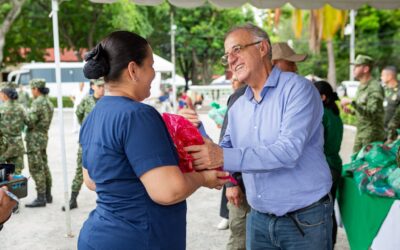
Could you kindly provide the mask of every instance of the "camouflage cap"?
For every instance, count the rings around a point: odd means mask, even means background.
[[[354,65],[373,65],[373,59],[370,57],[365,55],[359,54],[356,58],[353,64]]]
[[[33,88],[42,88],[46,87],[46,80],[44,79],[32,79],[29,83],[30,87]]]
[[[17,88],[17,84],[16,84],[13,82],[3,82],[1,83],[0,84],[0,90],[8,88],[6,89],[15,89]]]
[[[102,77],[98,79],[94,79],[92,80],[93,84],[94,85],[98,85],[96,86],[100,85],[100,86],[105,84],[104,78]]]

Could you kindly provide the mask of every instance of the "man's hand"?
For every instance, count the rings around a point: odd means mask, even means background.
[[[234,186],[232,187],[227,187],[226,190],[226,197],[228,201],[237,207],[239,207],[242,202],[243,202],[244,196],[244,195],[240,187],[238,186]]]
[[[228,177],[230,173],[221,171],[213,170],[204,170],[204,171],[197,172],[202,175],[204,179],[204,183],[203,186],[205,187],[218,189],[218,190],[222,188],[222,186],[228,182],[229,180],[223,177]]]
[[[190,121],[195,127],[198,127],[200,124],[200,120],[198,114],[194,110],[187,108],[185,108],[178,111],[178,114],[182,116],[186,119]]]
[[[219,146],[208,139],[203,137],[205,143],[202,145],[196,145],[185,147],[184,150],[191,154],[194,159],[193,163],[196,170],[212,169],[217,168],[223,166],[223,149]]]
[[[344,112],[348,114],[351,114],[352,112],[349,107],[350,103],[351,105],[352,100],[348,98],[342,98],[341,101],[341,106]]]
[[[14,207],[15,207],[17,203],[6,194],[5,190],[8,190],[4,187],[0,188],[0,223],[4,223],[10,216]]]

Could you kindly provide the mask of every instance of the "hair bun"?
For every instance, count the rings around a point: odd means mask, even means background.
[[[85,55],[84,59],[85,59],[86,63],[83,68],[84,76],[89,79],[97,79],[99,78],[107,75],[110,69],[106,54],[101,44],[99,43],[98,45]]]

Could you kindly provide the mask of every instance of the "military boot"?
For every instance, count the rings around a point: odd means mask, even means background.
[[[46,185],[46,203],[52,203],[53,199],[52,195],[51,194],[51,187],[47,187]]]
[[[70,210],[74,209],[78,207],[77,202],[77,197],[79,193],[80,192],[73,192],[72,191],[71,196],[69,203]],[[65,206],[62,206],[62,211],[65,211]]]
[[[45,207],[46,205],[46,194],[44,193],[39,193],[38,192],[37,197],[32,203],[26,204],[25,203],[25,207],[31,208],[38,207]]]

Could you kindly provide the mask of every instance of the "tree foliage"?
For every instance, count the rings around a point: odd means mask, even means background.
[[[146,9],[143,7],[138,7],[124,0],[114,4],[99,4],[93,3],[88,0],[82,1],[63,1],[59,7],[59,22],[60,48],[73,50],[78,60],[82,60],[83,52],[93,47],[105,36],[112,31],[122,29],[138,32],[139,34],[146,35],[150,33],[152,27],[147,23]],[[52,20],[48,17],[51,10],[51,2],[47,0],[27,0],[19,17],[13,26],[7,39],[5,51],[9,63],[34,60],[38,61],[42,61],[46,48],[53,48],[53,41]],[[25,52],[21,55],[21,50]]]
[[[233,26],[253,21],[253,13],[248,10],[236,9],[226,10],[222,10],[215,8],[208,4],[195,9],[179,9],[166,4],[151,9],[150,21],[154,28],[154,32],[150,35],[149,39],[153,47],[159,53],[166,58],[170,58],[170,12],[174,12],[174,21],[177,27],[176,32],[176,51],[177,65],[178,69],[187,81],[192,80],[194,84],[206,84],[210,83],[213,74],[224,74],[224,69],[220,63],[220,58],[223,54],[224,49],[223,45],[224,39],[224,34]]]

